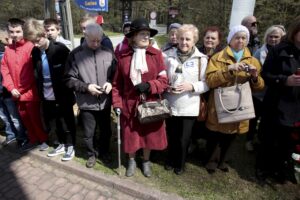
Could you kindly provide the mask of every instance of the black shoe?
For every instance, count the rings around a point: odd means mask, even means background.
[[[20,149],[21,152],[26,152],[34,149],[39,145],[35,144],[27,143],[23,145]]]
[[[206,169],[209,174],[213,174],[217,171],[215,169]]]
[[[94,155],[92,157],[91,155],[88,159],[86,163],[86,167],[89,168],[93,168],[95,166],[96,162],[96,158]]]
[[[174,169],[173,166],[169,165],[170,164],[165,164],[164,167],[165,170],[169,171]]]
[[[6,146],[12,143],[16,142],[16,138],[12,138],[10,139],[6,139],[2,144],[2,146]]]
[[[184,173],[184,169],[182,168],[174,168],[174,173],[178,175],[182,175]]]
[[[225,168],[218,168],[222,171],[225,172],[229,172],[229,168],[227,167],[223,167]]]

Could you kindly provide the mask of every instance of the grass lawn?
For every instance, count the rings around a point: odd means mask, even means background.
[[[272,200],[276,199],[281,200],[300,200],[300,185],[295,185],[290,183],[281,185],[270,181],[264,185],[260,184],[256,179],[254,175],[254,165],[255,155],[247,152],[245,149],[245,136],[239,136],[236,139],[231,150],[230,171],[226,173],[219,171],[212,175],[208,174],[203,166],[201,160],[204,156],[203,145],[202,140],[199,140],[199,148],[193,154],[189,155],[186,166],[186,171],[183,175],[179,176],[170,171],[166,171],[163,166],[166,153],[165,151],[160,152],[154,151],[151,156],[153,175],[149,178],[145,178],[141,171],[141,156],[137,156],[138,167],[135,176],[128,178],[146,186],[155,188],[168,193],[175,193],[187,199],[194,200],[202,199],[207,200],[218,199],[222,200],[231,199],[255,200],[260,199]],[[95,169],[112,176],[117,176],[117,152],[116,125],[115,121],[112,122],[113,131],[113,135],[111,143],[111,150],[113,158],[113,162],[107,166],[98,159]],[[78,127],[77,138],[77,148],[75,160],[85,166],[87,160],[83,138],[82,128]],[[120,178],[127,179],[125,176],[126,156],[122,153],[122,161],[121,174]]]

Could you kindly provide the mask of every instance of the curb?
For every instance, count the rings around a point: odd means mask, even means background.
[[[97,171],[93,169],[88,169],[83,167],[79,164],[74,161],[63,162],[59,159],[55,159],[47,157],[46,154],[37,150],[33,150],[24,155],[29,156],[44,163],[51,165],[51,166],[59,168],[85,179],[101,184],[119,191],[138,199],[153,200],[183,200],[185,199],[175,194],[169,194],[161,191],[157,189],[152,188],[136,183],[131,180],[121,178],[105,174],[100,171]],[[4,150],[8,150],[9,152],[17,154],[15,149],[11,146],[7,147],[1,149]]]

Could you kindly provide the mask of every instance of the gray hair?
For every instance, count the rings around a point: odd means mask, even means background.
[[[85,36],[96,35],[98,35],[100,39],[103,37],[103,30],[101,26],[99,24],[95,23],[91,23],[87,24],[85,31]]]
[[[283,25],[274,25],[270,27],[269,27],[266,31],[264,35],[264,40],[263,40],[265,44],[267,44],[267,40],[268,36],[274,32],[274,31],[278,31],[281,35],[281,39],[285,34],[286,36],[286,32],[285,29]]]

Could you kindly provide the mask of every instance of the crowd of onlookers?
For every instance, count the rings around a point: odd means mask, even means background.
[[[258,37],[258,20],[253,16],[248,16],[241,20],[241,24],[231,27],[224,46],[222,31],[216,26],[207,27],[201,35],[196,25],[173,23],[168,27],[168,41],[160,50],[153,37],[159,32],[151,27],[146,19],[140,18],[123,24],[122,30],[125,36],[122,42],[114,49],[111,41],[104,33],[102,28],[103,20],[102,16],[85,16],[80,23],[83,34],[79,46],[73,49],[72,43],[60,36],[60,23],[54,19],[48,19],[41,21],[31,18],[24,20],[16,18],[9,19],[7,23],[7,33],[1,38],[1,83],[0,116],[5,125],[6,140],[1,144],[5,146],[16,142],[20,151],[24,152],[37,148],[41,151],[47,151],[49,147],[49,132],[54,129],[57,135],[56,145],[46,154],[50,157],[61,155],[64,162],[70,160],[75,156],[76,142],[76,126],[74,114],[74,105],[78,106],[80,121],[84,134],[83,139],[86,145],[87,159],[86,166],[90,168],[94,166],[98,157],[105,162],[111,162],[110,143],[112,133],[111,126],[111,116],[112,108],[120,117],[122,144],[122,149],[128,156],[126,176],[134,176],[137,167],[136,152],[142,151],[142,172],[147,178],[152,175],[150,156],[152,150],[167,150],[164,168],[178,175],[184,173],[187,155],[197,143],[199,136],[206,139],[205,169],[211,174],[218,169],[224,172],[229,172],[228,160],[230,148],[234,139],[240,134],[247,134],[245,148],[249,151],[256,151],[256,174],[259,179],[274,178],[281,182],[287,180],[295,182],[294,170],[300,170],[300,16],[291,21],[287,31],[283,25],[272,25],[266,30],[262,45]],[[249,82],[256,117],[250,120],[222,123],[218,120],[214,91],[221,87],[227,87]],[[166,119],[144,124],[140,122],[137,116],[137,107],[145,101],[158,101],[163,98],[167,100],[171,111],[171,117]],[[203,121],[197,121],[200,104],[207,100],[207,118]]]

